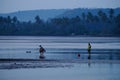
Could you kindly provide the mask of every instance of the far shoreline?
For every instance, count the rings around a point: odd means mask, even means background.
[[[107,36],[102,35],[104,36],[100,35],[77,35],[71,36],[73,35],[70,36],[66,35],[62,36],[64,35],[0,35],[1,37],[4,36],[15,36],[20,37],[24,36],[33,37],[120,37],[120,35],[118,36],[111,35]]]

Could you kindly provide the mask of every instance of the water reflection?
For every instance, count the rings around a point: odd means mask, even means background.
[[[91,65],[90,58],[88,61],[88,65],[90,68]]]

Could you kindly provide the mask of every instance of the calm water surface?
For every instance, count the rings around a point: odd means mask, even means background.
[[[120,71],[119,67],[120,69],[120,64],[108,64],[104,63],[103,65],[103,63],[97,64],[91,64],[89,67],[87,63],[83,63],[81,64],[75,64],[75,66],[70,68],[42,68],[26,69],[16,69],[4,70],[0,70],[0,80],[120,80]]]
[[[92,48],[91,55],[91,59],[96,60],[120,60],[120,38],[118,37],[41,37],[35,36],[37,37],[31,36],[0,36],[0,58],[8,58],[19,59],[17,58],[26,59],[39,59],[39,45],[41,45],[45,48],[47,52],[45,53],[46,59],[79,59],[84,60],[82,59],[87,59],[88,54],[87,49],[88,42],[91,42]],[[79,57],[77,57],[77,55],[79,52],[81,56]],[[31,53],[26,53],[26,51],[31,51]]]
[[[68,59],[87,60],[88,54],[87,50],[87,46],[88,42],[91,42],[92,47],[91,58],[93,60],[120,60],[120,38],[118,37],[38,37],[22,36],[16,37],[18,36],[0,36],[0,59],[6,58],[19,59],[39,59],[39,45],[41,45],[45,48],[47,52],[45,53],[46,59]],[[70,64],[74,64],[74,66],[69,68],[44,68],[24,69],[16,69],[4,70],[0,70],[0,80],[120,80],[120,64],[114,63],[94,63],[90,64],[86,63],[81,63],[75,64],[77,63],[72,63]],[[77,55],[79,52],[81,56],[79,57],[77,57]],[[31,51],[31,53],[26,53],[26,51]]]

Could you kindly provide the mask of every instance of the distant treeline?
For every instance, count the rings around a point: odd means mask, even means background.
[[[114,10],[112,9],[110,9],[108,13],[109,14],[104,13],[102,10],[98,11],[98,14],[96,15],[94,15],[90,12],[86,13],[88,14],[82,13],[83,14],[72,18],[62,17],[64,18],[56,18],[50,19],[46,21],[44,21],[38,16],[35,17],[35,22],[27,21],[29,22],[20,22],[17,18],[16,16],[12,17],[8,16],[9,17],[4,17],[0,16],[0,35],[32,35],[49,36],[77,36],[81,35],[98,36],[120,36],[120,14],[119,14],[115,16],[114,14]]]

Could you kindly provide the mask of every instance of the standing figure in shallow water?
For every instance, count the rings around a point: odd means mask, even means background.
[[[45,52],[47,51],[40,45],[39,48],[40,46],[39,53],[40,51],[40,56],[38,57],[42,58],[45,58],[44,53]]]
[[[91,45],[92,44],[88,43],[88,59],[92,58],[91,57]]]

